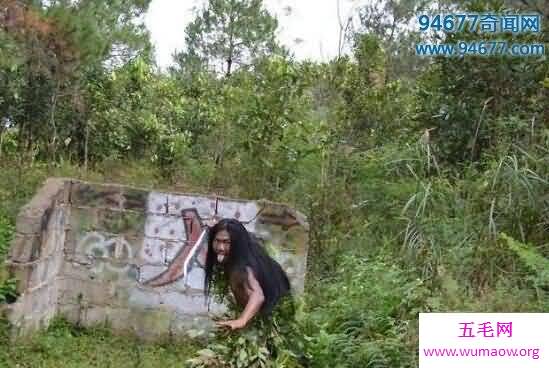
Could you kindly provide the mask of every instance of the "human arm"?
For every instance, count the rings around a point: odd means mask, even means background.
[[[247,296],[247,302],[243,311],[238,319],[228,321],[218,322],[218,325],[228,327],[233,330],[245,327],[249,322],[252,319],[258,314],[265,300],[264,293],[251,268],[247,267],[247,282],[244,283],[243,288]]]

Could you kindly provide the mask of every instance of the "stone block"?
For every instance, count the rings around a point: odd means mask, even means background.
[[[196,196],[181,195],[173,194],[168,194],[168,214],[176,216],[181,216],[181,211],[185,209],[196,209],[198,215],[202,218],[210,218],[215,215],[216,207],[216,197]]]
[[[196,294],[198,295],[190,295],[180,292],[168,291],[170,292],[164,292],[160,294],[160,300],[159,304],[175,309],[178,313],[182,313],[186,315],[206,315],[208,312],[207,304],[204,295]]]
[[[290,278],[290,282],[292,290],[292,292],[298,295],[303,294],[304,290],[305,280],[305,274],[297,274]]]
[[[42,230],[42,232],[46,231],[49,232],[53,231],[64,232],[68,226],[69,221],[68,220],[69,207],[67,207],[64,205],[55,205],[44,214],[48,216],[44,219],[46,226]]]
[[[107,324],[116,331],[125,332],[133,332],[132,327],[130,323],[130,319],[131,313],[130,309],[124,308],[116,308],[110,307],[106,309],[106,314]]]
[[[126,210],[130,210],[140,212],[147,212],[147,204],[149,192],[142,190],[131,188],[122,188],[121,194],[122,202],[122,208]]]
[[[84,280],[91,280],[95,279],[95,275],[93,273],[93,269],[94,265],[93,261],[87,258],[81,260],[81,262],[74,261],[72,258],[66,258],[62,265],[58,276],[68,278]],[[83,261],[87,261],[89,263],[84,263]]]
[[[17,315],[23,316],[25,318],[34,317],[39,318],[46,313],[50,313],[56,309],[56,302],[58,294],[58,287],[54,284],[49,285],[44,285],[31,291],[28,291],[21,295],[14,306],[14,311],[17,311]]]
[[[35,234],[30,235],[20,234],[16,234],[16,235],[11,244],[9,251],[8,258],[11,262],[20,263],[27,263],[32,262],[36,260],[40,257],[41,251],[41,239],[39,235]]]
[[[54,282],[61,272],[62,266],[64,262],[64,258],[62,254],[57,254],[50,257],[46,260],[48,267],[47,266],[46,271],[45,278],[46,282]]]
[[[106,234],[101,232],[94,231],[80,234],[76,247],[76,253],[86,255],[93,258],[109,258],[115,254],[117,243],[117,237],[110,234]]]
[[[34,234],[38,235],[42,233],[43,223],[45,219],[45,214],[30,215],[26,214],[19,214],[16,220],[16,231],[17,233],[29,235],[30,234]]]
[[[147,200],[147,208],[146,212],[150,214],[164,215],[168,213],[168,195],[164,193],[156,192],[149,192]]]
[[[168,242],[162,239],[145,237],[143,240],[142,248],[139,254],[139,262],[142,264],[159,265],[165,265],[166,258],[166,254],[168,247]]]
[[[68,278],[59,279],[59,290],[58,303],[64,305],[95,305],[99,306],[110,305],[115,294],[115,286],[111,283],[92,280],[76,279]]]
[[[263,222],[259,222],[256,227],[257,230],[256,235],[262,242],[265,246],[277,248],[297,255],[304,256],[306,255],[308,247],[308,234],[304,227],[300,226],[295,226],[285,229],[282,225]]]
[[[126,236],[138,236],[143,234],[146,215],[142,212],[124,211],[98,210],[97,225],[96,229],[99,231],[115,234],[123,234]]]
[[[40,226],[41,231],[28,233],[17,233],[10,250],[10,259],[15,262],[32,262],[41,258],[47,257],[61,250],[63,246],[64,240],[63,220],[64,214],[62,209],[58,209],[43,215],[40,219],[40,224],[38,224],[38,217],[32,220],[37,222],[33,226]],[[18,225],[20,229],[28,225],[29,218],[24,218]],[[42,222],[48,220],[49,224],[46,228],[42,229]]]
[[[71,231],[68,237],[65,252],[69,259],[76,260],[83,263],[90,263],[78,260],[82,255],[93,260],[106,260],[112,263],[115,268],[129,264],[134,260],[138,258],[136,252],[140,247],[141,240],[136,238],[127,239],[122,236],[114,235],[95,231],[85,233],[75,234]]]
[[[97,229],[98,215],[99,209],[95,208],[82,208],[72,207],[70,213],[69,228],[72,232],[77,233],[88,232],[93,231]]]
[[[75,304],[58,304],[57,311],[58,315],[63,317],[65,318],[70,322],[76,324],[80,324],[82,319],[81,314],[81,307]]]
[[[90,234],[95,233],[93,230],[80,232],[72,229],[65,232],[65,240],[64,247],[63,251],[66,256],[71,256],[75,254],[85,254],[84,250],[87,248],[86,245],[91,243],[95,238]]]
[[[156,238],[173,241],[182,241],[186,240],[186,233],[182,218],[180,217],[161,215],[156,215],[152,214],[147,217],[145,225],[145,236],[151,238]]]
[[[86,327],[94,327],[99,325],[104,326],[110,326],[109,315],[110,309],[108,306],[88,305],[74,305],[70,304],[66,305],[60,304],[57,313],[66,318],[71,322]]]
[[[70,200],[72,188],[72,183],[71,179],[66,179],[58,178],[63,181],[62,187],[61,189],[57,194],[55,198],[56,203],[65,205],[70,206],[71,202]]]
[[[301,226],[308,232],[308,224],[304,215],[299,212],[292,209],[285,205],[262,200],[257,203],[261,208],[260,214],[258,216],[258,222],[263,223],[278,225],[282,226],[283,230],[287,230],[294,226]]]
[[[143,284],[144,283],[150,280],[159,275],[167,269],[167,266],[147,265],[143,265],[139,267],[139,283]]]
[[[94,266],[90,270],[89,278],[93,280],[108,282],[115,282],[120,285],[133,285],[138,278],[139,270],[137,266],[132,264],[119,263],[115,263],[102,259],[95,260]]]
[[[108,308],[103,306],[94,305],[90,305],[83,309],[82,318],[83,325],[87,327],[102,326],[107,325],[108,321]]]
[[[110,262],[107,260],[94,259],[90,264],[84,264],[70,260],[64,261],[62,270],[60,273],[61,276],[83,280],[91,280],[99,282],[115,282],[122,287],[134,285],[137,281],[139,274],[139,270],[136,265],[128,264],[119,264]]]
[[[43,232],[41,237],[42,241],[41,243],[42,249],[42,257],[47,257],[57,253],[61,253],[64,247],[65,239],[65,230],[61,228],[54,227],[47,232]]]
[[[121,188],[120,186],[95,184],[78,182],[73,182],[71,189],[71,206],[82,207],[107,208],[122,210],[122,199]]]
[[[28,289],[32,289],[40,286],[47,283],[46,276],[47,278],[49,264],[47,259],[45,259],[40,261],[33,264],[30,277],[29,282],[27,286]]]
[[[306,258],[308,251],[309,237],[309,233],[304,226],[290,228],[286,233],[285,242],[281,245],[283,248],[291,251],[298,256]]]
[[[127,302],[128,307],[148,308],[152,309],[157,308],[161,305],[161,297],[162,293],[158,290],[160,289],[146,288],[137,286],[129,289],[129,296]]]
[[[188,287],[185,282],[184,278],[182,277],[181,277],[164,286],[166,290],[184,293],[189,293],[190,291]],[[203,294],[203,291],[199,292]]]
[[[256,202],[233,200],[224,198],[220,198],[218,202],[218,216],[224,218],[233,218],[238,220],[252,227],[247,230],[254,232],[255,228],[250,224],[254,223],[260,209]]]
[[[6,264],[10,277],[14,277],[16,280],[16,289],[18,293],[22,293],[26,291],[29,286],[30,281],[32,274],[34,263],[22,264],[12,263],[7,261]]]

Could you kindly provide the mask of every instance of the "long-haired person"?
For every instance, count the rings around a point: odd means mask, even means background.
[[[228,284],[235,298],[236,303],[241,307],[242,311],[238,319],[217,322],[217,324],[234,330],[243,328],[257,315],[269,316],[283,297],[290,296],[290,284],[287,276],[280,265],[270,257],[254,236],[250,234],[240,222],[234,219],[223,219],[210,229],[208,240],[208,249],[206,261],[205,294],[209,297],[215,280],[222,279]]]

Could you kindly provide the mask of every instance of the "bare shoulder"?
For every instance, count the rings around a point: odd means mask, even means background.
[[[253,271],[250,267],[246,267],[247,273],[247,283],[248,285],[252,290],[261,289],[260,285],[258,281],[255,276],[254,272]]]

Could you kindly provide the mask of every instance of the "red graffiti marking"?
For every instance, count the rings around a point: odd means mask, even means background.
[[[178,252],[170,264],[167,270],[147,281],[143,283],[149,286],[156,287],[163,286],[174,282],[181,278],[184,274],[184,266],[187,259],[192,248],[198,240],[203,230],[203,225],[197,211],[195,208],[182,210],[182,217],[185,228],[187,241],[185,245]],[[207,247],[202,247],[199,251],[197,258],[201,266],[205,265],[207,251]]]

